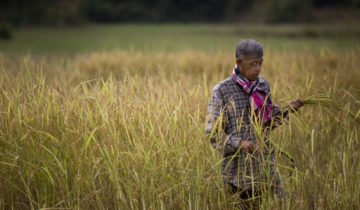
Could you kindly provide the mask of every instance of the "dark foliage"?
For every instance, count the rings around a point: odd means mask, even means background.
[[[13,38],[12,32],[12,28],[10,24],[6,23],[2,23],[1,25],[0,23],[0,39],[9,40]]]
[[[271,1],[261,0],[135,0],[33,0],[0,0],[0,22],[9,22],[14,25],[53,25],[58,26],[80,24],[87,21],[96,22],[215,22],[234,21],[239,19],[245,14],[250,12],[257,13],[258,9],[254,5],[266,7],[266,19],[272,22],[280,22],[307,21],[312,18],[307,17],[311,8],[331,7],[360,8],[360,0],[275,0]]]

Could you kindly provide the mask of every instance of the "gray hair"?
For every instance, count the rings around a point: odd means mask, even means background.
[[[257,41],[252,39],[247,39],[249,40],[243,40],[238,43],[236,47],[236,50],[235,55],[236,53],[236,58],[238,58],[241,56],[253,55],[259,58],[263,57],[263,47],[261,43]]]

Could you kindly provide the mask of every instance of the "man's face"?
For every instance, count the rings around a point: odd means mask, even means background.
[[[261,71],[262,61],[263,63],[263,58],[261,57],[257,57],[253,55],[249,55],[245,56],[241,56],[241,57],[236,59],[236,62],[239,70],[248,80],[252,81],[257,79]]]

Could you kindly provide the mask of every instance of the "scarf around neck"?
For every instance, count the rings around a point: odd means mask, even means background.
[[[233,71],[232,76],[232,77],[243,89],[250,96],[249,99],[251,107],[254,111],[254,112],[258,119],[258,122],[262,122],[265,123],[271,120],[272,112],[272,101],[269,92],[264,90],[259,87],[260,81],[258,77],[258,79],[254,81],[250,81],[243,76],[238,69],[236,63]]]

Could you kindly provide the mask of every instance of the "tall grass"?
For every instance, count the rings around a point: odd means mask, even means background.
[[[221,181],[220,170],[221,160],[206,138],[204,132],[205,114],[212,87],[218,82],[230,75],[233,65],[233,53],[210,53],[195,51],[142,53],[134,52],[114,51],[79,55],[73,58],[43,57],[28,56],[13,58],[1,55],[0,99],[0,208],[5,209],[71,208],[76,209],[229,209],[237,208],[237,200],[226,192]],[[280,105],[293,98],[300,97],[311,99],[300,112],[293,114],[289,123],[278,128],[271,133],[271,140],[295,159],[295,169],[291,169],[289,160],[280,154],[277,158],[277,164],[284,180],[287,193],[286,208],[315,209],[355,209],[360,207],[359,123],[360,93],[358,52],[349,50],[344,52],[324,51],[317,53],[266,52],[262,75],[270,81],[274,100]],[[278,208],[277,203],[269,196],[261,205],[261,209]],[[330,106],[321,102],[328,97]]]

